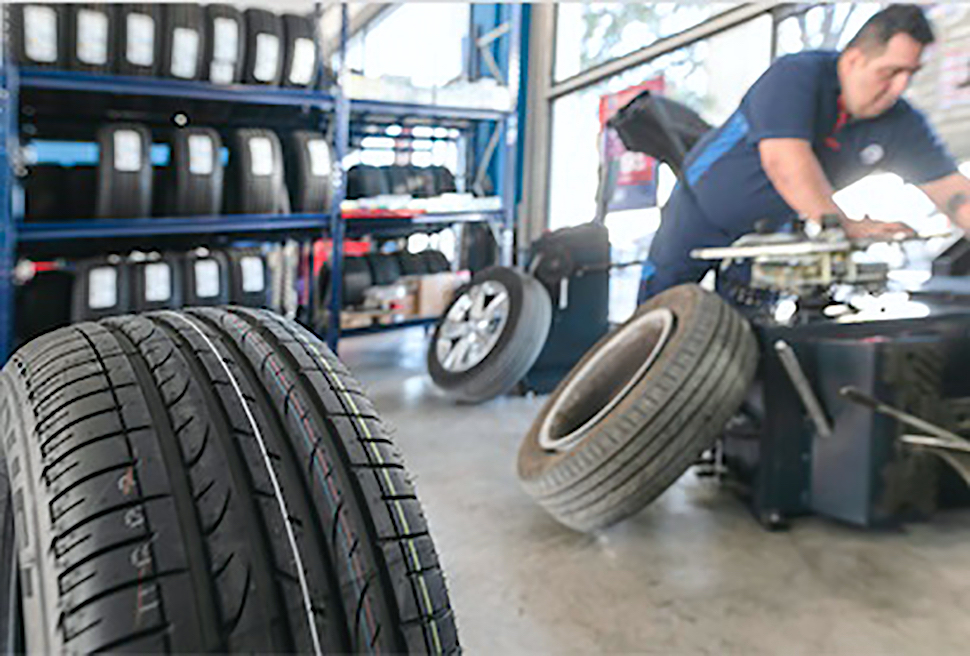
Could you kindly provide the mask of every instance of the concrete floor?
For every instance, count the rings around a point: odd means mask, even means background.
[[[797,521],[790,532],[769,534],[760,528],[733,495],[689,474],[641,514],[596,536],[578,534],[555,523],[520,489],[514,472],[517,447],[544,399],[504,398],[479,406],[456,406],[437,393],[425,371],[423,330],[412,330],[342,341],[339,353],[364,384],[380,412],[393,429],[415,479],[448,580],[463,645],[469,654],[655,653],[672,654],[966,654],[970,649],[970,512],[940,514],[929,524],[915,524],[898,533],[871,533],[813,518]]]

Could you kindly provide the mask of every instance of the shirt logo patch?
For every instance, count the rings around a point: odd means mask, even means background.
[[[860,158],[863,164],[867,166],[875,165],[878,162],[884,157],[885,153],[883,148],[880,144],[874,143],[869,145],[860,152]]]

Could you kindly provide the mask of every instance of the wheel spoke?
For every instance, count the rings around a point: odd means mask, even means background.
[[[466,335],[457,341],[442,363],[447,370],[452,370],[456,367],[465,359],[472,344],[470,336]]]
[[[472,319],[477,320],[482,319],[485,306],[485,290],[481,287],[476,287],[471,290],[472,300],[473,302],[469,314]]]
[[[495,313],[501,309],[507,304],[509,297],[507,292],[501,291],[492,298],[492,299],[484,309],[484,314],[486,318],[491,319],[494,317]]]
[[[470,325],[466,322],[453,321],[447,320],[442,326],[440,336],[446,339],[457,339],[466,336],[470,330]]]

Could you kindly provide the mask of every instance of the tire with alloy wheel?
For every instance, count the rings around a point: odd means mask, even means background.
[[[0,374],[0,438],[5,464],[0,486],[11,490],[0,502],[0,528],[9,533],[13,519],[15,553],[0,548],[1,571],[18,571],[22,613],[11,613],[11,580],[4,575],[0,624],[16,633],[0,637],[0,644],[31,653],[153,652],[166,653],[457,653],[459,647],[445,582],[422,510],[398,453],[376,411],[342,363],[311,332],[270,312],[243,308],[199,308],[182,312],[168,311],[75,324],[33,340],[15,353]]]
[[[435,384],[455,398],[467,402],[482,402],[510,391],[530,369],[544,346],[551,324],[552,312],[551,301],[544,287],[533,277],[508,267],[491,267],[476,274],[468,285],[462,288],[437,325],[428,352],[429,372]]]
[[[747,320],[718,297],[694,285],[682,285],[660,294],[641,306],[630,320],[598,342],[554,390],[521,445],[518,458],[518,475],[527,492],[561,523],[581,531],[600,529],[636,513],[675,482],[717,438],[727,421],[740,406],[754,376],[758,358],[757,344]]]

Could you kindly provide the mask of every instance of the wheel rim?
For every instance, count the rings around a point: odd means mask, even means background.
[[[546,415],[538,435],[538,444],[543,450],[565,452],[575,448],[592,427],[599,422],[618,405],[643,378],[662,352],[670,338],[675,322],[674,314],[668,309],[660,308],[645,313],[621,327],[610,339],[611,348],[600,348],[572,376]],[[607,377],[606,373],[617,369],[622,375]],[[640,356],[645,348],[649,351],[647,357],[641,361]]]
[[[508,320],[510,305],[510,296],[507,288],[497,281],[489,280],[473,286],[458,298],[448,311],[440,327],[435,345],[437,359],[442,368],[449,373],[459,373],[469,370],[482,362],[494,348],[503,332]]]

